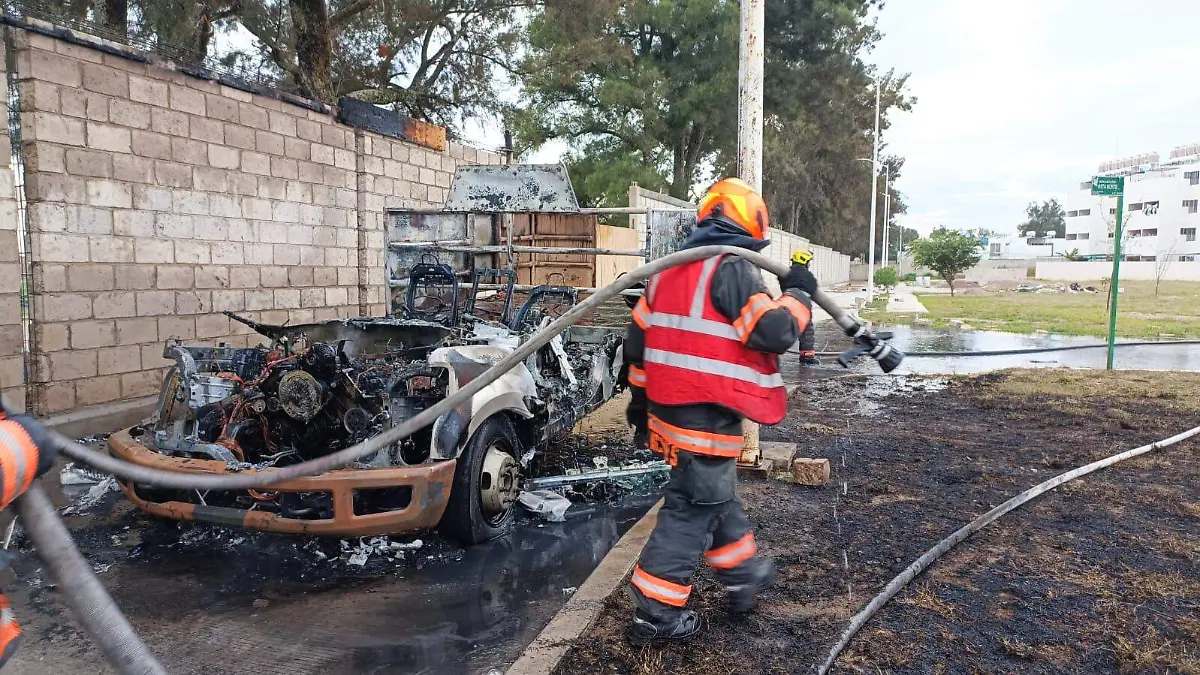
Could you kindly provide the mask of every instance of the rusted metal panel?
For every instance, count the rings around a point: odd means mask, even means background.
[[[696,212],[689,210],[661,210],[655,209],[648,211],[647,219],[648,235],[649,242],[647,260],[653,260],[679,250],[686,239],[691,235],[696,223]]]
[[[469,211],[493,213],[578,213],[580,210],[565,166],[561,164],[542,165],[527,164],[523,165],[474,165],[457,167],[444,208],[450,211]]]
[[[325,474],[286,481],[264,488],[259,492],[329,493],[333,509],[333,518],[306,520],[263,511],[203,505],[174,500],[156,501],[141,497],[132,484],[121,482],[124,493],[140,509],[157,516],[179,520],[195,520],[282,533],[347,536],[360,536],[405,533],[433,528],[439,522],[448,502],[456,464],[455,459],[408,467],[336,470]],[[150,450],[124,430],[109,437],[109,451],[114,457],[146,467],[187,473],[208,474],[223,474],[231,472],[221,461],[171,457]],[[406,508],[393,511],[355,515],[354,491],[394,487],[411,487],[411,497]]]
[[[439,151],[444,151],[447,146],[447,132],[444,127],[421,121],[369,103],[342,96],[338,103],[338,119],[345,124],[396,138]]]

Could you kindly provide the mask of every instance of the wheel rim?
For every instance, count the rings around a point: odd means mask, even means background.
[[[482,465],[480,481],[480,499],[485,518],[492,523],[496,523],[504,517],[516,501],[520,491],[520,467],[514,457],[506,451],[503,445],[499,442],[491,444],[488,448]]]

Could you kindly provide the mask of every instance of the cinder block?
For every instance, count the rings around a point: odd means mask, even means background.
[[[125,374],[121,375],[121,398],[136,398],[157,394],[162,382],[164,372],[160,369],[154,369]]]
[[[251,311],[272,309],[275,305],[274,295],[272,290],[249,290],[245,292],[245,309]]]
[[[137,209],[151,211],[170,211],[172,207],[172,191],[164,188],[138,185],[133,187],[133,206]]]
[[[172,158],[171,139],[168,135],[135,129],[131,133],[131,151],[138,156],[160,159],[168,159]]]
[[[196,268],[194,273],[195,281],[195,288],[202,289],[207,289],[228,288],[230,284],[230,271],[228,267],[215,265],[204,265]]]
[[[89,377],[95,377],[97,373],[97,351],[91,349],[85,350],[71,349],[49,354],[50,376],[53,381],[59,381],[72,380]]]
[[[175,262],[173,241],[168,239],[136,239],[135,244],[135,262],[140,263],[171,263]]]
[[[185,113],[156,107],[151,110],[151,130],[173,137],[187,137],[189,133],[189,116]]]
[[[349,304],[348,292],[346,287],[335,286],[333,287],[325,288],[325,305],[334,307],[343,306]]]
[[[228,189],[229,185],[228,174],[227,170],[202,167],[195,167],[193,170],[193,185],[195,189],[221,193],[225,193]],[[231,195],[223,195],[229,199],[236,199]]]
[[[82,84],[82,75],[81,64],[74,60],[40,50],[28,50],[20,53],[17,66],[19,72],[26,73],[34,79],[43,80],[73,88],[79,88]]]
[[[310,149],[310,158],[312,162],[324,165],[334,165],[334,148],[327,145],[313,143]]]
[[[135,297],[132,293],[116,291],[117,292],[106,292],[97,294],[92,301],[93,309],[93,314],[97,319],[131,317],[136,315],[136,308]]]
[[[830,477],[830,464],[828,459],[796,458],[791,462],[793,481],[798,484],[812,486],[821,486],[827,483]]]
[[[152,163],[141,157],[123,154],[112,155],[113,171],[113,178],[120,181],[148,184],[154,181]]]
[[[109,101],[108,112],[109,123],[141,130],[149,129],[151,121],[151,107],[119,98]]]
[[[91,122],[87,122],[88,148],[109,152],[132,153],[131,136],[131,130],[123,127]]]
[[[52,83],[40,80],[26,80],[18,83],[18,91],[21,105],[20,110],[24,112],[40,111],[45,112],[60,112],[59,87]]]
[[[213,215],[228,218],[240,218],[242,215],[241,200],[234,196],[225,194],[210,194],[207,196],[208,200],[207,212]]]
[[[241,167],[243,171],[252,174],[264,176],[270,176],[270,155],[257,152],[243,151],[241,157]]]
[[[195,339],[195,316],[174,316],[172,317],[158,317],[158,333],[161,341],[172,338],[189,339]]]
[[[69,324],[61,323],[48,323],[40,322],[34,324],[35,335],[38,349],[44,353],[58,351],[69,348]]]
[[[238,242],[229,241],[213,247],[211,252],[212,256],[212,263],[215,265],[241,265],[245,263],[245,258],[244,247],[242,243]]]
[[[40,399],[39,412],[49,414],[69,410],[75,408],[75,387],[73,382],[61,382],[48,384],[40,388]]]
[[[88,205],[119,208],[132,208],[132,185],[105,179],[88,179],[86,183],[87,201]]]
[[[230,98],[220,95],[208,94],[205,96],[207,117],[211,119],[237,123],[239,120],[238,101],[228,99]]]
[[[287,181],[278,178],[262,176],[258,180],[258,197],[265,199],[276,200],[282,200],[286,199],[286,191]]]
[[[285,157],[276,157],[274,155],[271,159],[271,176],[286,179],[295,179],[298,175],[298,164],[296,160]]]
[[[88,262],[88,243],[86,237],[74,235],[50,234],[32,233],[32,250],[35,260],[42,262]]]
[[[209,264],[211,260],[210,246],[207,242],[201,241],[175,240],[175,259],[177,263],[204,264]]]
[[[120,70],[97,64],[84,63],[82,67],[82,84],[84,89],[116,97],[125,98],[129,96],[129,78],[128,74]]]
[[[230,311],[239,312],[246,309],[245,300],[245,292],[240,290],[220,290],[212,292],[212,310],[219,312]]]
[[[177,315],[192,315],[206,313],[212,311],[211,293],[207,291],[181,291],[176,294]]]
[[[287,273],[288,285],[295,287],[314,286],[314,267],[298,266],[286,269]]]
[[[208,162],[208,143],[187,138],[171,137],[172,158],[173,161],[194,166],[206,166]]]
[[[269,119],[268,110],[258,106],[247,103],[241,103],[239,107],[239,112],[241,124],[258,129],[269,130]]]
[[[272,132],[286,136],[296,136],[298,129],[298,122],[297,118],[284,112],[269,111],[269,127]]]
[[[275,266],[259,268],[259,272],[261,277],[261,286],[265,288],[283,288],[289,286],[289,279],[288,268]]]
[[[198,338],[207,338],[222,337],[228,335],[230,331],[230,320],[225,316],[218,314],[205,314],[195,317],[196,323],[196,334]]]
[[[94,405],[117,400],[121,398],[120,376],[115,375],[109,376],[95,377],[75,382],[76,392],[76,406]]]
[[[101,235],[113,233],[113,213],[106,209],[100,209],[83,206],[69,206],[66,210],[66,230],[71,233]]]
[[[298,264],[310,266],[314,266],[327,265],[325,253],[326,249],[322,249],[311,246],[298,246],[300,253],[300,259]]]
[[[176,190],[173,194],[173,205],[172,210],[177,213],[192,215],[208,215],[209,211],[209,195],[204,192],[200,192],[189,190]],[[187,174],[190,181],[190,170]]]
[[[237,149],[209,143],[208,148],[208,160],[210,165],[217,168],[234,169],[238,168],[240,161],[240,151]]]
[[[175,293],[171,291],[160,291],[145,291],[136,293],[136,307],[138,316],[152,316],[169,315],[175,313]]]
[[[299,138],[286,137],[285,140],[285,155],[290,158],[303,161],[310,161],[312,147],[315,145],[312,142]]]
[[[306,308],[312,308],[324,306],[326,305],[325,299],[326,289],[317,287],[319,288],[306,288],[300,289],[300,306]]]
[[[225,139],[224,134],[224,124],[219,120],[200,117],[192,117],[190,120],[190,138],[200,141],[218,143],[224,143]]]
[[[35,293],[63,292],[67,290],[66,277],[66,267],[62,265],[49,264],[35,261],[33,268],[33,289]],[[19,312],[13,320],[13,322],[20,322]]]
[[[115,323],[111,320],[104,320],[100,321],[80,321],[74,322],[70,325],[71,343],[71,349],[81,349],[112,346],[116,344],[115,331]]]
[[[123,346],[106,348],[98,350],[98,375],[108,375],[140,371],[140,347],[136,345]],[[155,330],[154,326],[150,326],[150,331]]]
[[[104,122],[108,120],[108,108],[109,98],[100,94],[79,90],[63,88],[60,92],[60,111],[65,115],[96,121]]]
[[[135,243],[132,239],[109,236],[94,236],[89,238],[89,257],[92,262],[117,263],[134,262],[135,256]]]
[[[194,235],[194,220],[191,215],[172,213],[155,213],[155,229],[157,236],[174,239],[191,239]]]
[[[60,146],[53,146],[42,143],[26,142],[22,145],[25,157],[27,176],[31,177],[38,172],[61,173],[66,172],[65,157],[65,148]]]
[[[153,318],[129,318],[127,319],[119,319],[116,323],[117,341],[119,345],[135,345],[157,341],[157,321]]]
[[[66,171],[71,174],[82,176],[108,178],[112,176],[113,170],[112,153],[72,148],[65,151]]]
[[[36,112],[23,118],[32,121],[24,126],[25,139],[43,141],[81,147],[86,146],[86,129],[84,121],[59,114]]]
[[[113,265],[104,265],[88,264],[86,265],[72,265],[67,268],[68,289],[72,291],[101,291],[112,290],[116,287]]]
[[[296,123],[296,135],[305,140],[319,142],[321,139],[321,124],[310,120],[297,118]]]
[[[247,127],[230,124],[225,124],[224,129],[225,145],[246,150],[254,150],[256,146],[255,130]]]
[[[156,269],[156,288],[164,290],[189,289],[195,286],[195,277],[194,268],[189,265],[159,265]]]
[[[193,187],[192,178],[192,166],[185,164],[158,160],[154,162],[155,183],[167,187],[189,189]]]
[[[255,135],[256,141],[255,148],[258,152],[270,155],[283,155],[285,150],[285,143],[284,136],[279,134],[268,131],[258,130]]]
[[[204,93],[188,87],[175,84],[170,84],[169,89],[169,101],[171,109],[201,116],[206,115],[206,102]]]
[[[274,254],[274,244],[245,244],[245,256],[246,264],[251,265],[269,265],[273,264]]]

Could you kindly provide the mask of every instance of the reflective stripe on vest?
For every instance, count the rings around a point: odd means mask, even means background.
[[[636,366],[630,365],[628,372],[628,381],[631,386],[636,386],[644,389],[646,385],[646,376],[644,370]]]
[[[757,550],[757,546],[753,534],[749,533],[739,539],[727,545],[706,552],[705,558],[709,565],[718,569],[730,569],[736,567],[747,560],[753,557]]]
[[[647,597],[671,606],[680,607],[685,605],[690,594],[692,586],[683,586],[649,574],[638,565],[635,568],[631,578],[631,584]]]
[[[0,474],[2,474],[2,487],[0,487],[0,507],[6,506],[29,487],[36,473],[39,460],[39,453],[33,441],[21,425],[11,420],[0,419]]]
[[[674,449],[679,449],[698,454],[731,458],[739,457],[743,448],[743,437],[734,435],[718,434],[688,429],[669,424],[653,415],[648,415],[648,431],[662,437]]]
[[[783,387],[784,383],[780,373],[762,374],[750,367],[719,360],[647,348],[644,353],[644,362],[659,364],[738,380],[766,388]]]

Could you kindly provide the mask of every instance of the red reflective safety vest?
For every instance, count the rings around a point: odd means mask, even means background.
[[[731,409],[754,421],[765,424],[777,424],[786,414],[786,392],[778,367],[778,356],[746,348],[741,338],[748,330],[739,331],[737,325],[716,310],[711,301],[711,284],[722,255],[669,269],[654,276],[648,284],[644,302],[635,311],[635,320],[644,329],[645,339],[643,362],[648,400],[664,405],[717,404]],[[751,313],[756,316],[777,305],[763,294],[752,299],[748,304],[765,303],[770,306],[756,308]]]

